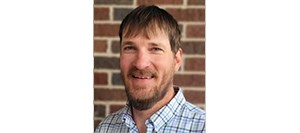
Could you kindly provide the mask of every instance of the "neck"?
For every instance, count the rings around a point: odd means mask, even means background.
[[[146,132],[146,127],[145,123],[147,119],[148,119],[156,112],[169,102],[170,102],[173,97],[175,93],[173,88],[169,90],[163,99],[159,101],[150,108],[146,110],[138,110],[133,107],[132,106],[133,118],[138,128],[140,133]]]

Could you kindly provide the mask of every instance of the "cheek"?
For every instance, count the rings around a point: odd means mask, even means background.
[[[123,59],[120,59],[120,68],[123,72],[127,67],[128,69],[128,65],[129,63]]]
[[[121,71],[125,72],[128,71],[129,67],[130,68],[132,64],[132,58],[131,58],[127,56],[121,56],[120,59],[120,67]]]
[[[174,59],[172,58],[159,58],[154,61],[155,62],[154,65],[155,65],[157,70],[160,71],[162,71],[164,73],[172,71],[173,72],[175,68]]]

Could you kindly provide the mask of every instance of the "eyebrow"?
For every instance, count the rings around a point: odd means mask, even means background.
[[[161,44],[153,42],[148,43],[153,46],[161,46]]]
[[[166,46],[160,43],[152,42],[148,43],[153,46],[159,47],[165,49],[166,49]]]
[[[123,41],[125,42],[121,42],[121,46],[124,45],[132,45],[136,44],[132,41]]]
[[[147,45],[155,46],[163,48],[166,48],[163,44],[155,42],[148,42]],[[137,45],[134,41],[126,40],[128,41],[123,41],[123,44],[122,42],[121,47],[127,45]]]

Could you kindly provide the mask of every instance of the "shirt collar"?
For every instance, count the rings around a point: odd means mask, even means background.
[[[132,116],[131,108],[128,102],[127,102],[125,106],[125,109],[124,107],[122,112],[121,110],[121,116],[122,120],[121,118],[122,122],[121,120],[120,123],[125,123],[126,126],[130,128],[133,128],[135,124],[135,123]]]
[[[181,89],[178,87],[174,87],[174,90],[176,94],[174,98],[167,104],[164,106],[154,114],[148,120],[148,122],[153,123],[154,128],[156,132],[158,132],[160,128],[164,126],[177,114],[178,114],[182,107],[182,106],[186,101],[183,94]]]

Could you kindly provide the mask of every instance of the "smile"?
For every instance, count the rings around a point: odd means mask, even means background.
[[[150,79],[154,77],[155,76],[146,76],[136,75],[132,75],[133,78],[144,79]]]

